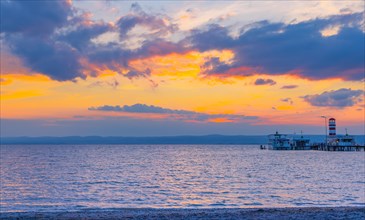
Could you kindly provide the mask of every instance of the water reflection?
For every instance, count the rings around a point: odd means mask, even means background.
[[[166,207],[244,207],[327,206],[365,205],[364,186],[365,173],[363,166],[365,159],[363,152],[327,152],[305,151],[296,152],[262,151],[256,147],[238,146],[112,146],[83,145],[79,146],[59,145],[57,146],[1,146],[1,211],[78,210],[84,208],[151,207],[157,208]]]

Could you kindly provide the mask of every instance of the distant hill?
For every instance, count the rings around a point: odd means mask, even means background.
[[[151,144],[149,145],[158,144],[212,144],[217,145],[222,144],[242,145],[247,144],[267,144],[267,135],[253,135],[248,136],[244,135],[236,135],[232,136],[220,135],[207,135],[205,136],[175,136],[153,137],[127,137],[113,136],[109,137],[93,136],[85,136],[49,137],[1,137],[0,144]],[[324,142],[324,135],[304,135],[312,140],[310,142]],[[365,135],[355,135],[356,142],[359,144],[364,144],[365,140]]]
[[[1,138],[1,144],[262,144],[266,143],[267,136],[234,136],[212,135],[208,135],[204,136],[176,136],[154,137],[118,137],[114,136],[112,137],[90,136],[80,137],[82,136],[54,137],[7,137]]]

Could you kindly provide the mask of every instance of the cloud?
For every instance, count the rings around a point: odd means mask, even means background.
[[[195,112],[182,110],[174,110],[166,108],[164,108],[152,105],[140,104],[133,104],[135,105],[127,106],[129,105],[125,105],[122,107],[118,106],[120,105],[114,106],[105,105],[103,106],[97,107],[93,107],[89,108],[89,110],[108,111],[124,112],[135,113],[150,113],[169,114],[195,114]]]
[[[110,81],[97,81],[93,83],[92,83],[88,86],[89,88],[96,87],[105,87],[103,86],[111,87],[115,89],[120,85],[119,81],[118,81],[115,79],[114,79]]]
[[[34,72],[38,72],[48,76],[53,79],[60,81],[73,80],[78,77],[84,78],[83,68],[79,61],[82,55],[70,45],[63,41],[56,41],[53,37],[58,29],[68,24],[68,17],[73,16],[73,12],[71,5],[68,1],[48,1],[44,2],[38,1],[1,1],[2,15],[1,30],[3,34],[5,42],[11,53],[21,58],[24,64]]]
[[[126,15],[121,17],[115,24],[119,27],[119,31],[122,39],[126,38],[126,35],[135,27],[139,25],[147,28],[151,31],[150,36],[152,35],[156,37],[164,36],[177,30],[177,26],[171,23],[169,17],[161,15],[151,15],[144,12],[138,3],[132,3],[130,13]]]
[[[313,106],[326,107],[336,107],[341,108],[353,106],[362,101],[363,100],[364,92],[363,90],[354,90],[342,88],[342,89],[323,92],[322,94],[308,95],[302,97],[304,100]]]
[[[192,35],[187,38],[193,45],[194,49],[196,49],[200,51],[205,51],[215,49],[224,49],[234,47],[237,43],[237,41],[233,39],[233,38],[229,36],[229,30],[226,28],[216,24],[212,24],[208,25],[206,30],[202,30],[194,29],[191,34]]]
[[[17,35],[15,36],[7,37],[7,42],[10,46],[13,53],[22,59],[26,66],[30,68],[32,71],[42,73],[55,80],[61,81],[72,80],[78,77],[84,78],[83,69],[79,61],[81,57],[80,53],[72,48],[71,46],[63,42],[56,42],[49,39],[42,39],[42,38]]]
[[[147,13],[136,3],[132,4],[130,12],[122,16],[112,24],[108,24],[102,21],[97,22],[93,21],[76,9],[67,1],[20,1],[11,0],[2,2],[1,27],[2,39],[12,54],[18,56],[31,71],[41,73],[59,81],[74,80],[78,78],[84,78],[88,75],[96,76],[104,70],[109,69],[121,74],[127,72],[126,77],[131,79],[135,77],[149,77],[152,71],[146,66],[144,71],[139,72],[129,65],[132,60],[177,53],[181,54],[190,51],[230,50],[236,56],[228,62],[224,62],[218,57],[211,57],[201,66],[201,74],[206,76],[217,75],[221,77],[254,75],[262,73],[275,75],[284,74],[295,74],[301,77],[312,79],[340,78],[346,80],[360,80],[364,78],[364,38],[362,13],[339,15],[292,24],[278,23],[271,23],[267,21],[256,22],[243,28],[236,38],[231,36],[229,27],[212,24],[187,32],[178,32],[179,37],[183,40],[176,40],[176,36],[168,38],[171,34],[179,31],[171,18],[165,15]],[[104,34],[119,32],[120,38],[108,43],[98,43],[92,40]],[[135,40],[135,27],[144,27],[136,32],[144,37],[137,48],[132,49],[128,47],[128,40]],[[322,36],[321,31],[332,27],[338,27],[338,32],[330,36]],[[291,88],[283,85],[283,89]]]
[[[184,53],[188,51],[189,51],[189,49],[183,42],[179,42],[175,43],[160,39],[155,39],[157,40],[149,41],[145,41],[142,45],[141,47],[136,50],[133,51],[132,55],[133,59],[139,58],[139,59],[158,55],[161,56],[173,53]]]
[[[26,67],[32,71],[44,74],[55,80],[60,81],[74,80],[77,78],[85,78],[87,75],[96,76],[103,70],[110,69],[120,73],[127,71],[126,77],[130,79],[137,77],[143,77],[147,78],[150,74],[151,70],[147,68],[145,71],[138,71],[129,66],[129,60],[157,55],[162,55],[174,52],[182,51],[180,45],[160,39],[146,39],[140,48],[133,50],[123,48],[119,43],[97,44],[91,41],[102,34],[112,31],[116,31],[115,28],[122,28],[113,26],[102,21],[96,22],[91,20],[84,14],[79,15],[75,13],[76,9],[72,8],[68,1],[50,1],[46,2],[26,1],[1,1],[2,11],[6,9],[2,15],[1,31],[4,33],[4,41],[12,54],[20,58]],[[149,15],[142,11],[138,4],[133,4],[132,9],[133,15],[140,21],[135,24],[148,25],[153,32],[160,28],[160,33],[174,30],[172,25],[167,25],[166,17]],[[124,20],[121,17],[119,24]]]
[[[275,85],[276,83],[274,80],[270,79],[265,79],[259,78],[253,83],[256,85]]]
[[[255,70],[251,67],[239,66],[238,65],[234,66],[228,63],[224,62],[221,61],[219,57],[208,57],[210,58],[206,58],[204,64],[200,66],[201,71],[200,74],[206,77],[213,76],[221,77],[240,76],[249,76],[255,74]]]
[[[239,67],[251,68],[253,72],[276,75],[283,74],[295,74],[305,78],[314,79],[339,78],[346,80],[359,80],[364,78],[364,40],[365,35],[362,29],[362,13],[354,13],[356,14],[337,15],[326,18],[307,21],[295,24],[273,23],[266,21],[259,22],[252,24],[248,30],[243,29],[236,39],[230,36],[227,28],[216,25],[210,25],[206,30],[196,30],[192,32],[190,37],[188,38],[193,47],[200,51],[204,51],[216,49],[230,49],[235,53],[235,57],[232,63],[222,69],[222,65],[215,64],[216,68],[210,69],[209,73],[222,75],[227,72],[227,76],[231,76],[232,72],[231,69],[236,69]],[[321,31],[329,26],[340,26],[338,33],[328,37],[322,36]],[[252,72],[235,72],[239,75],[252,75]],[[203,71],[203,75],[207,73]]]
[[[192,111],[184,110],[179,110],[160,107],[158,106],[142,104],[135,104],[130,106],[126,105],[122,106],[122,107],[118,105],[114,106],[107,105],[96,107],[91,107],[87,110],[94,111],[119,112],[134,113],[147,113],[167,115],[172,119],[177,120],[191,121],[202,122],[237,122],[245,120],[255,120],[259,118],[256,116],[248,116],[232,114],[213,114],[201,113]]]
[[[285,85],[280,88],[282,89],[294,89],[298,87],[298,85]]]
[[[292,104],[293,104],[293,100],[290,98],[285,98],[281,99],[282,102],[286,102]]]
[[[151,41],[144,41],[140,48],[133,50],[121,48],[119,44],[114,43],[110,43],[105,45],[95,45],[92,47],[88,48],[86,56],[87,60],[91,63],[98,66],[98,70],[104,70],[108,69],[120,73],[124,70],[127,70],[127,74],[122,75],[130,79],[136,78],[140,78],[140,77],[149,79],[149,80],[154,88],[158,84],[150,79],[152,70],[148,67],[145,68],[145,70],[138,70],[130,66],[130,61],[137,59],[142,59],[154,56],[162,56],[173,53],[185,53],[189,49],[179,42],[175,43],[160,39],[158,39]],[[94,75],[98,75],[95,72]]]
[[[124,75],[125,76],[130,79],[137,78],[147,78],[151,75],[151,71],[148,67],[146,70],[142,71],[133,70],[127,71],[129,72]]]
[[[143,78],[147,79],[150,84],[152,88],[157,88],[159,86],[158,82],[157,82],[150,78],[151,74],[151,72],[150,68],[145,69],[144,71],[140,71],[132,68],[132,69],[127,72],[124,76],[131,80],[134,79]]]
[[[107,68],[115,71],[119,71],[122,68],[127,68],[129,60],[132,55],[132,51],[120,48],[120,45],[114,43],[110,43],[106,45],[101,45],[95,46],[89,50],[88,51],[86,56],[87,56],[88,61],[97,65],[101,68]]]
[[[89,48],[85,53],[86,58],[92,63],[97,65],[101,69],[110,69],[118,72],[122,69],[126,69],[133,72],[137,70],[130,67],[129,62],[135,59],[141,59],[157,55],[161,56],[173,53],[183,53],[187,51],[187,48],[181,43],[175,43],[160,39],[158,39],[151,41],[144,41],[142,45],[138,49],[133,50],[122,48],[119,44],[115,43],[109,43],[105,45],[95,45]]]
[[[84,19],[81,19],[81,21],[75,25],[72,29],[68,30],[61,34],[56,38],[60,41],[66,42],[67,43],[73,47],[80,51],[90,46],[90,40],[108,31],[112,30],[112,25],[101,22],[97,23],[91,23],[88,21],[84,21]],[[84,22],[88,22],[90,24],[85,24]]]
[[[19,33],[33,35],[47,35],[53,32],[55,28],[60,27],[67,23],[67,18],[73,14],[69,1],[64,0],[54,1],[31,1],[13,0],[8,1],[0,1],[1,14],[1,32],[12,33]]]

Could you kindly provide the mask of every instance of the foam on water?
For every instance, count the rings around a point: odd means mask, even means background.
[[[0,150],[1,162],[1,212],[28,211],[48,211],[130,207],[143,208],[171,208],[276,207],[331,206],[365,206],[365,190],[364,186],[365,172],[365,152],[278,151],[258,150],[258,146],[198,145],[177,146],[161,145],[143,146],[129,145],[82,145],[78,146],[64,145],[41,146],[37,145],[3,145]]]

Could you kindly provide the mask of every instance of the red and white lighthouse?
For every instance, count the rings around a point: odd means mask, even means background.
[[[334,118],[330,118],[328,122],[329,130],[329,136],[331,137],[336,136],[336,120]]]

